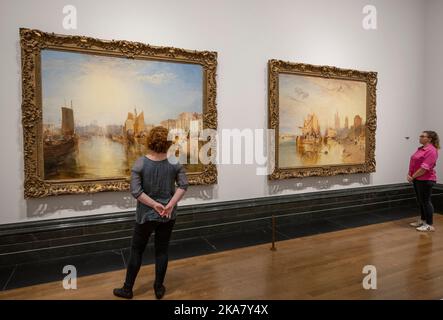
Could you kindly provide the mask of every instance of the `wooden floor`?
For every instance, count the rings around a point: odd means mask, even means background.
[[[443,216],[435,215],[436,233],[420,233],[407,225],[414,219],[408,219],[277,242],[277,251],[270,251],[270,244],[261,245],[216,253],[208,255],[170,261],[165,283],[167,290],[164,299],[443,299]],[[111,272],[78,278],[78,290],[64,290],[61,281],[0,292],[0,299],[114,299],[112,289],[123,284],[125,270]],[[135,299],[155,299],[152,287],[154,264],[142,267],[134,289]],[[377,268],[378,278],[376,290],[364,290],[361,282],[365,276],[362,272],[364,265],[373,265]]]

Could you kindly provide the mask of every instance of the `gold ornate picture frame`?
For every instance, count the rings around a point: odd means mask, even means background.
[[[41,61],[43,50],[71,53],[78,53],[97,56],[135,60],[188,64],[194,66],[201,66],[202,74],[202,109],[198,122],[201,129],[217,129],[216,86],[217,53],[209,51],[199,51],[168,47],[162,47],[136,42],[117,40],[102,40],[84,36],[62,35],[24,28],[20,28],[22,79],[22,121],[24,141],[24,198],[31,198],[65,194],[74,194],[91,193],[103,191],[126,191],[129,187],[129,175],[124,176],[100,178],[89,178],[45,179],[44,149],[43,134],[47,128],[43,128],[42,79]],[[187,172],[190,185],[208,185],[217,183],[217,171],[215,163],[203,165],[201,172]],[[69,132],[69,123],[73,123],[72,114],[74,109],[71,101],[71,106],[64,107],[62,118],[69,122],[56,130]],[[127,122],[123,125],[131,124],[133,129],[137,118],[137,109],[134,116],[131,109]],[[150,80],[158,82],[164,79],[158,77]],[[62,142],[50,142],[55,145]]]
[[[294,63],[273,59],[268,61],[268,127],[275,130],[275,167],[273,172],[267,176],[269,180],[274,180],[315,176],[331,176],[341,174],[368,173],[375,172],[376,93],[377,73],[345,69],[329,66],[322,66],[299,63]],[[365,116],[350,114],[353,104],[361,109],[365,109]],[[325,101],[331,104],[331,108],[336,107],[335,114],[326,118],[325,113],[329,107]],[[346,98],[345,93],[352,93],[352,98]],[[347,115],[343,124],[343,114]],[[340,103],[344,104],[343,108]]]

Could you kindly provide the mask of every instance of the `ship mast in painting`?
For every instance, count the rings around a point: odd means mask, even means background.
[[[44,145],[43,150],[45,157],[45,171],[49,170],[56,165],[64,163],[68,156],[75,151],[78,141],[75,131],[74,114],[72,100],[71,101],[70,107],[65,104],[61,107],[62,118],[60,130],[52,127],[44,129]]]
[[[66,137],[73,136],[74,134],[74,119],[73,112],[72,99],[71,102],[70,108],[64,106],[61,108],[62,112],[62,135]]]
[[[303,127],[299,127],[302,131],[301,135],[297,136],[297,143],[312,143],[321,142],[321,136],[320,129],[319,120],[316,114],[314,113],[313,113],[308,115],[306,119],[304,121]]]
[[[129,112],[126,120],[124,124],[124,136],[128,143],[132,144],[136,142],[136,138],[142,138],[146,136],[146,129],[144,117],[144,112],[137,114],[137,110],[138,109],[134,108],[134,113]]]

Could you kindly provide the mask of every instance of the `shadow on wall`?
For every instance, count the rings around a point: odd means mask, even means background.
[[[135,210],[136,205],[136,201],[129,192],[101,192],[101,193],[78,195],[64,195],[32,199],[26,199],[27,209],[27,218],[58,218],[65,215],[74,216],[76,212],[80,216],[87,214],[101,214],[113,212],[118,213]],[[268,195],[279,195],[286,191],[293,193],[345,188],[357,185],[366,186],[371,184],[370,178],[370,174],[358,174],[354,175],[340,175],[328,177],[311,177],[282,180],[268,181]],[[210,201],[215,199],[217,185],[209,186],[193,186],[189,188],[183,199],[194,199],[204,201]]]
[[[294,191],[298,192],[303,191],[309,192],[309,189],[313,189],[313,191],[326,190],[331,189],[335,186],[340,187],[337,189],[349,187],[354,184],[358,184],[362,186],[366,186],[371,184],[371,175],[367,173],[363,174],[341,175],[326,177],[314,177],[298,178],[282,180],[273,180],[268,182],[268,195],[278,195],[285,191]]]
[[[27,218],[48,218],[54,215],[71,214],[77,212],[80,216],[86,213],[93,215],[103,213],[133,211],[136,206],[136,201],[129,192],[99,192],[101,193],[74,195],[63,195],[31,199],[26,199],[27,209]],[[190,198],[195,198],[203,200],[212,200],[214,197],[214,186],[193,186],[188,189],[183,199]],[[53,217],[58,219],[58,216]]]

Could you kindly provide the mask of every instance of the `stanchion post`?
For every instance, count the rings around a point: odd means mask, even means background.
[[[275,251],[277,250],[275,246],[275,233],[276,229],[275,231],[276,226],[275,221],[275,216],[273,213],[272,218],[272,245],[270,249],[271,251]]]

